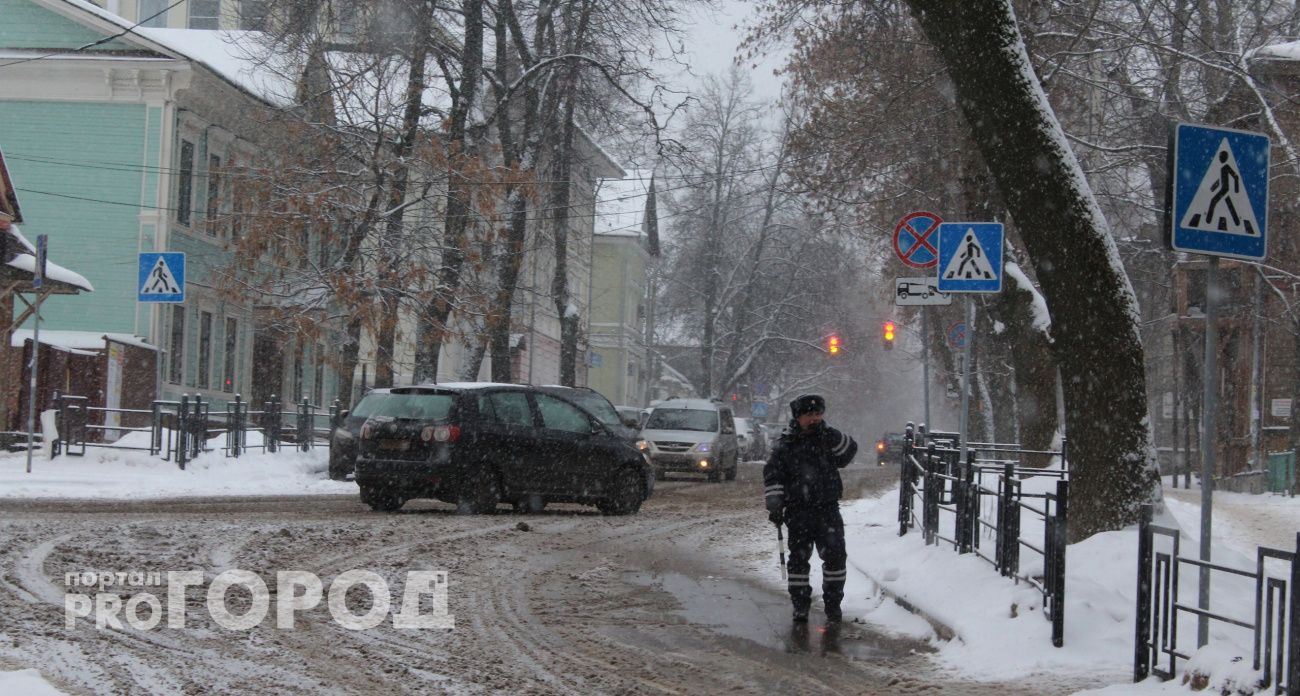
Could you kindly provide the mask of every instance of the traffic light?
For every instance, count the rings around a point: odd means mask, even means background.
[[[837,355],[840,350],[840,338],[836,335],[832,335],[828,337],[827,346],[827,350],[832,355]]]
[[[896,333],[895,323],[892,321],[885,321],[883,324],[883,342],[885,350],[892,350],[894,344]]]

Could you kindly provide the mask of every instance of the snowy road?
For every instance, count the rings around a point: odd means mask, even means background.
[[[754,569],[771,561],[773,542],[762,509],[758,466],[746,465],[737,483],[663,482],[639,515],[615,519],[565,505],[534,515],[456,516],[448,506],[414,503],[395,515],[371,513],[352,496],[156,501],[135,503],[2,501],[0,510],[0,670],[34,667],[68,693],[224,693],[799,694],[1044,694],[1058,692],[1042,684],[952,683],[930,665],[926,642],[880,636],[852,622],[829,633],[815,616],[807,632],[792,631],[785,595]],[[246,632],[217,627],[193,596],[185,629],[98,630],[84,621],[68,630],[63,619],[64,574],[83,570],[156,571],[201,569],[208,578],[233,567],[271,578],[281,569],[317,572],[328,586],[333,576],[350,569],[375,570],[396,587],[407,570],[447,570],[454,629],[399,630],[388,621],[373,629],[350,631],[331,620],[325,605],[301,612],[294,630],[276,629],[272,619]],[[892,484],[893,471],[855,466],[846,471],[850,490],[869,492]],[[230,608],[239,614],[241,597],[233,590]]]

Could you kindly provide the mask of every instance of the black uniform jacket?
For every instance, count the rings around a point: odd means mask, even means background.
[[[801,431],[794,422],[781,437],[772,452],[764,468],[765,495],[768,509],[798,510],[837,503],[842,494],[842,481],[838,470],[851,462],[857,451],[857,443],[849,436],[825,424],[809,432]]]

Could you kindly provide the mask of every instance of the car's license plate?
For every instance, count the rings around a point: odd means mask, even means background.
[[[409,440],[391,439],[381,439],[379,442],[379,449],[390,451],[407,451],[410,446]]]

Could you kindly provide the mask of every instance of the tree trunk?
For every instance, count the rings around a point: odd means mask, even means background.
[[[489,315],[492,381],[507,383],[514,381],[510,340],[513,302],[524,259],[527,221],[527,200],[521,191],[515,191],[510,198],[511,202],[510,222],[504,242],[505,249],[500,256],[498,270],[498,287],[494,303]]]
[[[1031,68],[1008,0],[907,0],[924,33],[942,57],[952,79],[958,103],[1027,247],[1053,318],[1053,351],[1061,371],[1071,452],[1071,539],[1076,540],[1137,522],[1140,505],[1151,500],[1158,486],[1146,400],[1143,350],[1139,339],[1136,301],[1106,223]]]
[[[469,218],[472,206],[474,184],[464,180],[462,172],[471,153],[466,136],[471,112],[477,102],[483,59],[483,0],[463,0],[465,21],[461,77],[457,96],[452,108],[447,137],[448,157],[448,188],[442,251],[433,296],[421,311],[415,362],[415,381],[437,380],[441,348],[448,333],[448,324],[461,283]]]
[[[346,330],[346,337],[340,360],[339,368],[340,382],[338,394],[339,402],[350,410],[355,403],[353,399],[353,376],[358,363],[361,341],[361,320],[355,317],[348,319]]]
[[[573,120],[574,101],[571,95],[566,101],[560,150],[556,154],[556,165],[553,170],[556,182],[551,207],[553,211],[554,269],[551,286],[552,297],[560,324],[560,384],[566,386],[576,386],[576,354],[578,314],[574,313],[569,291],[568,278],[569,230],[573,144],[576,126]]]
[[[397,266],[397,260],[405,253],[404,234],[405,202],[410,180],[410,167],[407,162],[419,136],[425,88],[425,72],[433,35],[430,12],[418,12],[407,83],[401,136],[394,149],[394,160],[398,163],[388,201],[388,213],[385,218],[385,230],[381,240],[384,256],[392,261],[391,265],[381,271],[389,277],[380,287],[383,316],[377,342],[375,386],[380,387],[392,386],[395,378],[394,360],[401,301],[399,285],[402,281],[388,270]]]

